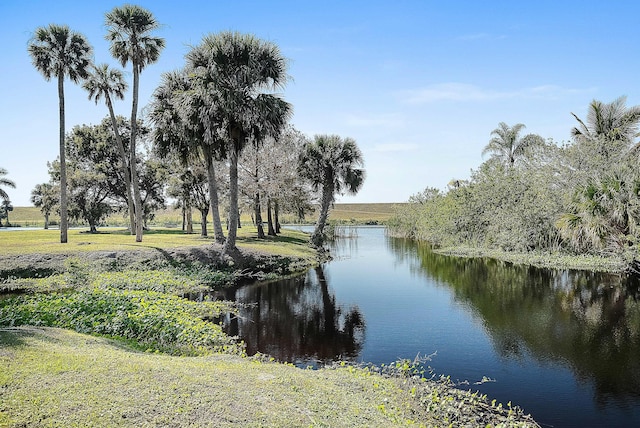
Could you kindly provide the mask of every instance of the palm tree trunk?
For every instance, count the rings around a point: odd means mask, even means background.
[[[225,242],[223,253],[228,254],[237,251],[236,243],[238,216],[238,155],[239,155],[236,144],[232,144],[229,157],[229,189],[230,193],[229,198],[229,227],[228,236]]]
[[[311,238],[311,243],[316,247],[321,247],[324,242],[324,228],[326,225],[329,209],[334,197],[332,183],[328,180],[323,186],[321,202],[320,213],[314,232]]]
[[[133,97],[131,119],[130,159],[131,177],[134,201],[135,217],[136,242],[142,242],[143,233],[142,210],[142,203],[137,172],[136,155],[137,114],[138,97],[139,87],[139,71],[137,61],[133,61]]]
[[[135,234],[135,217],[134,204],[131,192],[131,181],[127,163],[127,157],[121,137],[117,126],[117,122],[110,97],[108,93],[105,94],[106,103],[108,107],[115,136],[118,148],[121,158],[121,168],[123,176],[125,180],[126,194],[125,196],[128,208],[130,225],[130,234]]]
[[[256,191],[254,198],[254,210],[255,222],[257,229],[258,239],[264,239],[265,237],[263,226],[263,221],[261,215],[261,208],[260,193]]]
[[[64,76],[58,76],[59,113],[60,127],[59,143],[60,155],[60,189],[61,193],[60,200],[60,243],[67,243],[68,238],[67,234],[68,228],[68,212],[66,167],[65,146],[65,116],[64,93]]]
[[[273,222],[272,211],[272,202],[271,198],[267,198],[267,206],[268,226],[268,235],[271,236],[276,236],[276,234]]]
[[[207,175],[209,192],[210,206],[212,217],[214,232],[214,237],[216,242],[221,244],[224,243],[225,239],[219,212],[219,202],[217,184],[214,165],[214,160],[209,150],[205,147],[205,155],[207,166]]]

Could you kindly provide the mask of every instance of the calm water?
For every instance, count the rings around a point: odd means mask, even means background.
[[[260,352],[303,366],[341,359],[378,364],[437,352],[429,364],[436,372],[473,383],[486,376],[496,381],[473,387],[504,403],[511,401],[532,414],[544,426],[569,427],[640,427],[640,306],[638,284],[615,276],[580,272],[544,270],[479,259],[463,259],[436,255],[425,246],[406,240],[386,237],[384,228],[357,228],[357,238],[340,239],[332,249],[334,260],[297,278],[229,290],[226,297],[249,305],[238,317],[226,322],[227,331],[244,339],[250,353]]]

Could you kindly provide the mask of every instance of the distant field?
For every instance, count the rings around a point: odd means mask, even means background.
[[[350,204],[336,204],[330,212],[330,220],[342,222],[361,223],[373,222],[384,223],[393,215],[395,207],[403,205],[402,203],[354,203]],[[44,218],[39,209],[35,207],[15,207],[8,217],[12,225],[24,227],[44,227]],[[172,227],[181,227],[182,223],[181,211],[177,209],[167,208],[156,213],[154,220],[149,223],[153,226]],[[114,214],[105,222],[110,226],[125,226],[127,219],[123,214]],[[291,214],[283,214],[280,221],[286,223],[296,221]],[[243,224],[251,223],[251,217],[249,213],[243,213],[241,217]],[[305,220],[310,223],[314,221],[318,212],[307,215]],[[199,212],[193,211],[193,220],[195,224],[199,224],[200,218]],[[59,216],[52,215],[49,220],[57,224]],[[266,221],[266,214],[263,212],[263,220]]]

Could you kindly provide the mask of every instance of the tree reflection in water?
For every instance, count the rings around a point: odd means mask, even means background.
[[[504,358],[518,359],[527,353],[543,363],[551,361],[569,366],[580,380],[594,383],[598,403],[636,401],[640,395],[640,297],[638,279],[622,276],[590,272],[543,269],[486,259],[449,257],[433,253],[428,245],[404,239],[389,238],[389,245],[398,259],[409,264],[414,273],[425,276],[453,290],[456,299],[467,304],[482,319],[498,353]]]
[[[322,267],[318,267],[309,271],[305,275],[275,282],[261,283],[232,290],[225,298],[241,304],[239,316],[225,319],[225,329],[228,334],[237,336],[246,342],[248,355],[252,355],[258,352],[271,356],[280,361],[290,362],[303,366],[320,364],[340,360],[356,360],[364,341],[365,327],[364,318],[356,306],[346,310],[337,304]]]

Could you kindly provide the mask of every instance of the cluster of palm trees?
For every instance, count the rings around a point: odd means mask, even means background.
[[[287,62],[276,45],[247,34],[228,31],[208,35],[186,55],[186,65],[180,70],[164,74],[160,85],[154,93],[148,116],[154,126],[154,141],[161,154],[177,154],[187,163],[196,159],[206,165],[210,201],[216,241],[223,243],[226,254],[235,250],[238,221],[238,158],[247,145],[260,146],[266,138],[277,139],[291,115],[292,107],[277,94],[287,82]],[[159,27],[152,13],[138,6],[123,5],[106,14],[107,39],[110,43],[110,53],[124,67],[130,62],[133,70],[133,98],[130,124],[131,132],[128,153],[120,136],[113,110],[113,99],[123,99],[127,86],[121,71],[109,68],[107,64],[93,65],[91,47],[84,37],[65,26],[51,25],[37,29],[28,47],[34,66],[47,80],[57,78],[60,112],[60,225],[62,243],[67,242],[67,209],[65,149],[64,80],[81,81],[95,103],[103,98],[109,112],[121,159],[119,166],[126,181],[129,222],[138,242],[142,241],[142,205],[136,167],[136,146],[139,75],[146,66],[157,61],[166,42],[152,33]],[[336,192],[347,191],[356,192],[363,183],[362,155],[353,140],[332,136],[315,136],[315,142],[306,144],[301,157],[300,175],[310,180],[313,187],[323,191],[320,219],[313,242],[319,246],[328,210]],[[229,192],[228,237],[224,236],[219,214],[215,162],[222,160],[228,164]]]
[[[35,68],[48,80],[55,78],[58,84],[60,130],[59,136],[60,154],[60,223],[61,243],[67,243],[68,215],[67,186],[65,151],[65,126],[64,81],[66,77],[76,83],[83,80],[91,98],[98,100],[103,96],[112,117],[115,133],[118,134],[113,113],[111,97],[123,98],[126,87],[121,71],[109,69],[107,65],[93,65],[92,54],[92,47],[83,35],[73,31],[66,25],[52,24],[37,28],[27,47]],[[125,156],[123,144],[118,136],[118,142],[122,157],[120,167],[129,169],[125,176],[131,178],[127,186],[129,211],[131,216],[131,231],[136,233],[136,241],[142,241],[142,207],[135,163],[139,76],[145,66],[156,61],[164,45],[164,39],[151,35],[158,25],[152,14],[147,10],[135,5],[125,5],[117,8],[106,14],[107,40],[111,43],[109,52],[124,66],[131,62],[133,70],[133,97],[131,119],[131,139],[129,147],[129,158]]]

